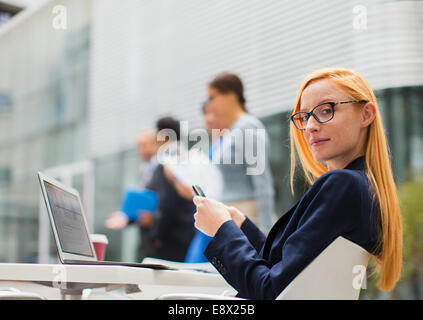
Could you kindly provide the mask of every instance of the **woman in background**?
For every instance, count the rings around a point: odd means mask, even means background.
[[[264,232],[268,233],[273,223],[274,213],[274,194],[273,179],[268,158],[268,138],[263,125],[257,118],[247,112],[243,84],[240,78],[232,73],[225,72],[216,76],[209,84],[207,90],[208,99],[203,107],[208,109],[213,118],[214,129],[220,130],[221,140],[217,149],[213,153],[212,161],[219,169],[222,174],[223,182],[222,202],[229,206],[234,206],[240,209]],[[251,161],[255,156],[257,161]]]

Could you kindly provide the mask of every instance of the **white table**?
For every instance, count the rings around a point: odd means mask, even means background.
[[[62,298],[79,299],[82,295],[82,291],[87,288],[105,287],[108,291],[114,288],[125,288],[125,293],[134,297],[142,299],[154,299],[158,294],[165,293],[192,291],[219,294],[231,288],[220,274],[207,273],[191,270],[155,270],[146,268],[104,265],[77,265],[43,264],[0,263],[0,281],[7,281],[30,282],[46,285],[60,290]]]

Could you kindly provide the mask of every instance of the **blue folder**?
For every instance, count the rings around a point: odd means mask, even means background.
[[[141,211],[148,211],[152,213],[156,211],[158,204],[158,197],[157,193],[151,190],[146,189],[134,188],[126,188],[122,199],[120,212],[121,211],[126,214],[130,220],[138,220]]]

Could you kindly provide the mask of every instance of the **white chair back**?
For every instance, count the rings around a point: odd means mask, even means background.
[[[343,237],[339,237],[333,242],[308,265],[282,292],[276,299],[279,300],[357,300],[363,283],[366,283],[366,269],[370,255],[365,249]]]

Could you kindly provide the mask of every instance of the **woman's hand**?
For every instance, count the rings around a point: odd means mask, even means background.
[[[227,206],[222,203],[215,200],[196,196],[193,199],[194,204],[197,206],[197,211],[194,215],[195,223],[195,227],[202,232],[207,235],[213,237],[222,224],[227,221],[231,220],[231,215],[229,211]]]
[[[236,208],[232,206],[228,207],[227,207],[232,219],[240,229],[243,223],[246,219],[246,217],[241,211]]]

